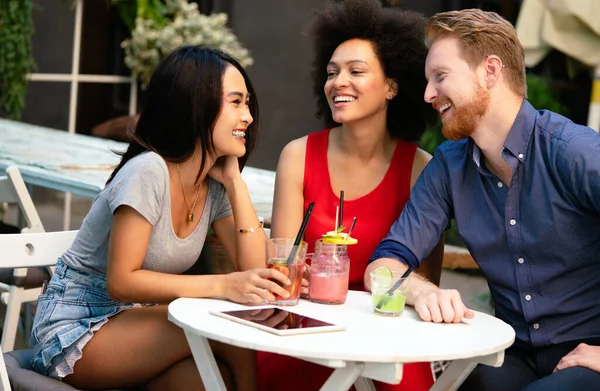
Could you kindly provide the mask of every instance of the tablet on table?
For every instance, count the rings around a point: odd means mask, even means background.
[[[278,307],[272,306],[267,307],[259,307],[240,310],[224,311],[209,311],[210,314],[281,336],[338,331],[344,331],[346,327],[328,322]]]

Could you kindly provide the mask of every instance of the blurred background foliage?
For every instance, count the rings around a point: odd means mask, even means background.
[[[568,116],[568,111],[566,107],[560,103],[558,96],[552,88],[549,80],[545,77],[530,73],[528,73],[527,77],[528,101],[537,109],[546,109],[563,115]],[[427,129],[423,135],[419,144],[420,147],[433,155],[435,148],[447,140],[442,134],[441,129],[441,122]],[[452,220],[451,227],[445,232],[445,243],[464,247],[464,243],[460,237],[454,220]]]
[[[32,14],[33,4],[32,0],[0,0],[0,117],[6,117],[11,119],[18,120],[25,105],[25,96],[28,82],[25,76],[36,68],[32,55],[31,38],[34,33]]]

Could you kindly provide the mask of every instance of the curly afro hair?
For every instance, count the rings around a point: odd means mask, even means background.
[[[333,53],[340,44],[351,39],[362,39],[372,42],[375,53],[382,66],[385,76],[396,81],[398,88],[398,93],[389,103],[387,111],[387,126],[392,137],[414,142],[418,141],[428,125],[436,124],[437,114],[430,105],[424,102],[423,96],[426,86],[424,74],[426,56],[428,51],[425,40],[426,18],[415,12],[391,8],[384,8],[378,0],[346,0],[344,1],[329,1],[323,9],[315,13],[313,21],[306,33],[312,42],[314,55],[312,67],[313,90],[317,98],[317,117],[324,119],[328,126],[338,126],[333,119],[324,91],[324,86],[327,79],[326,67]]]

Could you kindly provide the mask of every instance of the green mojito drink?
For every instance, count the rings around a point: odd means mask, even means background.
[[[401,278],[402,273],[393,271],[386,267],[378,267],[371,275],[371,287],[373,308],[375,313],[383,316],[398,317],[402,315],[406,300],[407,286],[408,278]]]
[[[398,290],[394,291],[391,296],[386,295],[387,290],[383,290],[372,294],[374,311],[383,315],[392,316],[400,316],[402,313],[405,305],[406,297],[405,293]]]

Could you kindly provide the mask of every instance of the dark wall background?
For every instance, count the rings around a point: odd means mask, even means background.
[[[312,56],[310,44],[301,34],[308,25],[314,10],[319,9],[326,2],[321,0],[283,1],[279,0],[239,1],[214,1],[214,10],[228,12],[230,19],[230,24],[242,42],[250,49],[255,61],[254,65],[248,69],[260,100],[261,108],[262,133],[259,147],[250,160],[250,165],[274,170],[281,150],[289,141],[323,128],[322,122],[314,116],[316,106],[312,91],[312,82],[310,75]],[[440,9],[442,0],[404,0],[402,4],[404,8],[415,10],[427,14],[434,13]]]
[[[242,43],[250,50],[255,62],[248,70],[261,104],[262,135],[259,146],[250,161],[251,166],[274,170],[281,150],[290,140],[321,129],[323,124],[314,117],[315,107],[310,77],[311,49],[309,43],[300,35],[309,22],[313,11],[324,4],[324,0],[283,1],[279,0],[197,0],[203,13],[225,12],[229,15],[230,25]],[[127,36],[127,30],[120,21],[115,9],[108,7],[104,0],[85,0],[84,5],[80,72],[92,74],[129,74],[122,61],[123,55],[120,43]],[[74,11],[69,0],[35,0],[34,19],[36,32],[33,38],[34,57],[40,73],[69,73],[71,69],[74,20]],[[94,125],[127,113],[130,85],[82,83],[79,88],[78,114],[76,128],[78,133],[89,134]],[[70,83],[30,82],[22,121],[65,130],[68,126]],[[590,79],[587,73],[578,78],[568,76],[565,58],[556,51],[532,71],[551,79],[555,90],[560,94],[562,103],[570,108],[569,116],[577,123],[586,123],[589,100]],[[512,22],[516,21],[521,0],[386,0],[391,3],[429,15],[444,10],[474,7],[497,11]]]
[[[74,27],[74,13],[70,6],[59,1],[51,0],[34,0],[33,16],[35,31],[32,41],[33,55],[37,65],[37,73],[71,73],[73,31]],[[68,126],[68,114],[70,87],[70,83],[40,82],[29,82],[26,98],[26,104],[21,121],[66,130]]]
[[[308,24],[313,12],[324,4],[324,0],[283,1],[277,0],[199,0],[201,12],[227,12],[231,26],[240,40],[251,52],[255,62],[248,70],[261,104],[262,135],[259,146],[250,162],[252,166],[274,170],[281,150],[287,142],[322,128],[321,122],[314,116],[315,107],[310,76],[311,50],[309,42],[300,35]],[[121,24],[117,14],[101,0],[87,0],[84,4],[80,72],[92,74],[128,74],[122,62],[122,51],[119,44],[126,36],[126,29]],[[35,0],[34,20],[36,31],[33,41],[34,56],[40,73],[69,73],[71,69],[74,21],[74,11],[69,2],[53,0]],[[89,134],[92,127],[102,122],[127,113],[130,86],[124,85],[81,83],[79,88],[78,111],[76,129],[78,133]],[[68,128],[68,116],[70,84],[54,82],[30,82],[22,121],[64,130]],[[405,0],[402,6],[428,14],[440,9],[442,0],[421,1],[417,0]]]
[[[308,41],[302,38],[300,33],[305,27],[311,16],[312,10],[322,6],[323,0],[284,1],[276,0],[264,0],[260,1],[234,1],[229,12],[231,24],[239,38],[250,50],[255,62],[248,70],[261,104],[262,133],[259,147],[250,160],[250,165],[275,170],[280,150],[291,140],[322,128],[320,121],[314,117],[315,107],[313,102],[312,85],[310,77],[311,51]]]

